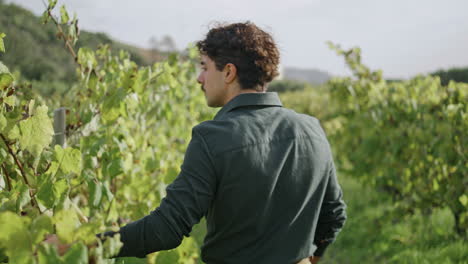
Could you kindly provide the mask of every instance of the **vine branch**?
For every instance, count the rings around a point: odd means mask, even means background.
[[[7,186],[7,190],[10,191],[11,191],[11,187],[12,188],[9,174],[6,168],[4,163],[2,163],[2,167],[5,177],[5,181]]]
[[[29,183],[27,179],[22,165],[18,159],[16,155],[8,143],[7,139],[6,138],[3,134],[0,134],[0,138],[1,137],[3,141],[6,146],[9,153],[13,158],[20,171],[22,176],[25,183],[25,184],[29,186]]]
[[[64,32],[61,26],[56,19],[52,14],[50,8],[48,11],[48,14],[50,18],[54,23],[56,26],[60,35],[63,39],[68,50],[73,57],[75,61],[76,62],[77,62],[81,70],[81,66],[78,62],[77,56],[74,50],[69,41],[65,36]]]
[[[32,192],[31,187],[25,174],[24,169],[16,154],[14,152],[8,143],[7,139],[6,138],[3,134],[0,133],[0,137],[1,137],[3,141],[6,146],[9,153],[13,158],[20,171],[25,184],[27,185],[29,189],[29,193],[31,198],[31,204],[32,206],[37,208],[41,214],[41,211],[35,198]],[[6,172],[6,169],[3,165],[3,168]]]

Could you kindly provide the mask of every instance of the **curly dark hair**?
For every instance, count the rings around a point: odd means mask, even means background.
[[[224,25],[219,25],[208,32],[205,39],[197,42],[196,44],[201,54],[206,55],[215,62],[216,68],[220,71],[224,68],[226,64],[231,63],[235,65],[237,69],[237,74],[239,83],[242,89],[248,89],[252,88],[258,91],[266,91],[266,84],[270,82],[278,75],[279,51],[271,35],[259,28],[251,22],[248,21],[244,23],[236,23]]]

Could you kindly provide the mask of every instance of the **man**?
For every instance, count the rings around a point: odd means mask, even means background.
[[[266,93],[266,86],[278,74],[279,52],[271,36],[250,22],[218,26],[210,30],[205,39],[197,43],[201,56],[201,71],[198,81],[210,107],[222,107],[213,120],[203,122],[193,128],[192,135],[180,173],[173,183],[167,187],[167,194],[158,208],[147,216],[121,228],[119,232],[123,246],[118,255],[143,257],[152,252],[175,248],[180,244],[184,236],[188,236],[192,227],[205,215],[207,222],[207,234],[202,247],[202,260],[208,264],[263,264],[316,263],[326,248],[336,237],[346,220],[345,205],[342,199],[342,192],[337,180],[331,152],[327,139],[317,119],[283,108],[276,93]]]

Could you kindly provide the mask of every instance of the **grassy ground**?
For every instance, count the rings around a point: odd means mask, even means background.
[[[340,263],[468,263],[468,242],[458,238],[453,231],[454,220],[449,210],[434,210],[431,215],[424,215],[417,213],[411,216],[401,217],[393,213],[393,202],[384,194],[362,186],[354,180],[347,177],[341,177],[340,182],[344,191],[345,200],[348,205],[348,221],[335,243],[330,246],[321,262],[325,264]]]

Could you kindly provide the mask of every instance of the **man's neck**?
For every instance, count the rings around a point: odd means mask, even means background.
[[[230,90],[232,91],[226,98],[224,105],[228,103],[230,101],[237,96],[241,94],[248,93],[265,93],[265,91],[258,91],[254,89],[243,89],[238,86],[235,88]]]

